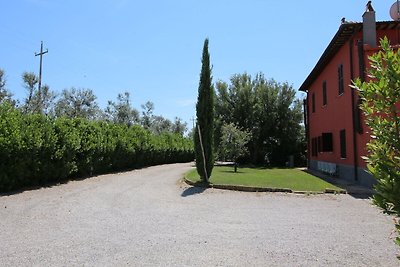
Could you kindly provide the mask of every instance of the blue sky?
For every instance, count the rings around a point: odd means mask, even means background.
[[[262,71],[267,78],[273,78],[280,82],[287,82],[297,89],[307,76],[338,29],[342,17],[352,21],[361,21],[367,0],[312,1],[222,0],[131,0],[15,0],[3,1],[0,22],[1,47],[0,52],[0,67],[6,72],[7,86],[17,99],[22,99],[26,93],[22,85],[21,74],[25,71],[38,73],[40,59],[33,54],[40,51],[41,40],[49,51],[43,58],[43,82],[56,92],[73,87],[93,89],[98,99],[98,103],[104,108],[108,100],[115,100],[119,92],[130,91],[133,106],[138,109],[149,99],[155,104],[155,113],[172,120],[176,115],[192,125],[190,120],[195,113],[203,40],[209,38],[209,50],[213,67],[213,81],[221,80],[228,81],[233,74],[246,72],[252,75]],[[390,20],[389,9],[394,1],[372,1],[378,20]]]

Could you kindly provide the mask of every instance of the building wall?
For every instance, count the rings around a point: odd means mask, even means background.
[[[357,158],[353,160],[353,164],[365,169],[366,167],[366,162],[363,157],[367,156],[367,152],[366,145],[369,140],[369,134],[370,136],[369,129],[365,123],[365,117],[360,109],[359,115],[359,118],[362,130],[362,133],[356,132],[355,134],[356,138]],[[365,66],[363,67],[368,68],[368,55],[365,53],[363,45],[363,51],[364,55],[360,54],[358,43],[362,41],[362,32],[360,32],[355,35],[353,44],[353,72],[354,80],[361,77],[360,68],[360,58],[364,57],[363,58]],[[357,90],[354,90],[354,94],[355,108],[357,108],[357,104],[359,97]],[[364,78],[368,78],[366,72]],[[357,173],[360,174],[360,172]]]
[[[363,157],[367,155],[366,145],[370,138],[370,130],[366,125],[364,116],[361,111],[359,117],[363,131],[362,132],[354,131],[353,120],[352,90],[350,86],[353,80],[361,76],[360,69],[360,63],[358,41],[362,39],[362,32],[358,32],[352,39],[342,46],[308,90],[307,100],[308,108],[309,144],[309,167],[312,169],[326,169],[332,173],[332,166],[335,165],[335,175],[353,182],[357,179],[357,183],[367,186],[372,186],[376,181],[366,170],[366,163]],[[322,133],[332,133],[333,149],[331,152],[324,152],[312,153],[314,144],[312,139],[322,135]],[[377,35],[378,41],[386,35],[392,44],[399,44],[400,36],[400,31],[395,29],[393,30],[378,31]],[[367,69],[370,67],[368,57],[374,53],[379,51],[379,48],[373,48],[363,45],[363,60]],[[344,129],[346,132],[346,158],[341,157],[340,131]],[[343,66],[344,90],[343,94],[339,94],[338,67],[342,64]],[[327,104],[323,106],[323,83],[326,82],[327,94]],[[356,90],[353,91],[355,109],[357,106],[358,94]],[[315,112],[312,111],[313,103],[313,94],[315,97]],[[365,74],[367,82],[369,77]],[[354,140],[356,144],[354,147]]]
[[[380,51],[379,43],[381,38],[387,37],[392,45],[399,45],[400,31],[396,29],[390,30],[383,30],[377,31],[378,47],[372,48],[366,45],[364,47],[364,60],[366,69],[366,73],[370,67],[370,63],[368,57]],[[359,161],[360,162],[359,166],[365,168],[366,168],[366,162],[361,158],[368,155],[367,146],[368,141],[369,143],[370,137],[370,129],[366,126],[365,121],[365,116],[361,113],[361,120],[363,123],[363,134],[357,134],[357,141]],[[357,66],[356,68],[355,77],[359,77],[360,75]],[[371,79],[365,74],[366,81],[369,81]],[[357,36],[360,40],[362,37],[360,32]],[[358,98],[357,91],[356,93]],[[358,65],[358,59],[357,62]]]
[[[352,146],[352,117],[351,90],[349,86],[351,82],[350,71],[350,46],[345,44],[326,67],[321,74],[315,81],[309,89],[307,98],[309,110],[309,135],[310,139],[316,138],[324,133],[332,133],[333,140],[333,150],[330,152],[320,152],[315,155],[311,155],[310,160],[316,160],[341,164],[352,165],[354,152]],[[342,158],[340,154],[340,130],[346,129],[346,157]],[[339,95],[338,67],[343,64],[344,92]],[[323,106],[323,85],[324,81],[326,82],[327,94],[327,104]],[[315,112],[312,112],[312,95],[315,94]],[[310,145],[312,146],[312,141]]]

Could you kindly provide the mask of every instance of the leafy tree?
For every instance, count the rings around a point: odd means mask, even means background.
[[[42,86],[40,92],[37,87],[38,83],[38,77],[34,73],[30,72],[24,72],[22,76],[23,81],[24,85],[27,90],[27,96],[25,100],[22,108],[25,113],[32,113],[53,114],[53,107],[56,96],[54,92],[50,90],[49,86],[47,85]]]
[[[222,137],[221,135],[220,149],[222,156],[226,159],[233,160],[234,164],[234,171],[237,172],[237,162],[240,157],[245,155],[248,151],[246,144],[250,141],[251,135],[249,132],[240,130],[236,125],[232,123],[228,123],[223,125],[221,131]]]
[[[34,112],[36,108],[32,101],[33,98],[36,93],[36,86],[38,83],[38,78],[34,73],[30,72],[24,72],[22,75],[24,86],[27,90],[27,94],[28,94],[27,98],[25,99],[23,109],[25,113],[30,113]]]
[[[205,39],[203,49],[202,62],[202,66],[198,91],[198,99],[196,107],[197,123],[194,136],[196,163],[197,172],[203,181],[208,182],[208,180],[211,175],[214,163],[213,147],[214,119],[214,90],[212,86],[212,82],[210,62],[210,56],[208,50],[209,39]]]
[[[117,98],[117,102],[108,101],[108,105],[105,112],[109,120],[118,123],[129,125],[137,124],[139,121],[139,112],[132,107],[129,92],[125,92],[122,94],[118,94]]]
[[[159,134],[171,131],[172,123],[171,121],[161,116],[159,116],[153,115],[151,119],[151,124],[150,128],[151,132],[155,134]]]
[[[218,145],[221,141],[221,128],[223,124],[232,123],[245,130],[251,133],[252,137],[247,146],[249,150],[249,157],[247,160],[255,164],[268,163],[275,165],[284,165],[289,155],[294,155],[296,159],[304,159],[305,148],[305,142],[302,134],[303,130],[301,123],[303,118],[302,111],[302,106],[300,101],[296,100],[296,92],[291,86],[286,83],[278,83],[272,79],[267,80],[262,73],[257,74],[255,78],[245,73],[243,74],[236,74],[231,77],[229,84],[222,81],[216,83],[216,91],[215,116],[216,123],[215,130],[215,141]],[[297,164],[303,164],[301,161]]]
[[[377,180],[373,202],[382,209],[386,213],[397,216],[396,227],[400,233],[400,167],[400,62],[400,52],[392,49],[387,38],[381,40],[382,50],[370,57],[371,65],[369,72],[370,81],[362,83],[359,79],[355,81],[354,87],[358,89],[362,102],[361,107],[366,116],[366,123],[371,130],[371,139],[367,146],[368,150],[368,156],[366,159],[368,163],[368,169]],[[400,246],[400,238],[398,237],[396,241]]]
[[[141,124],[144,128],[149,129],[151,128],[153,116],[154,108],[154,103],[150,101],[145,102],[147,103],[141,105],[142,110],[143,109],[142,113]]]
[[[73,87],[70,89],[65,89],[63,90],[59,99],[56,104],[55,109],[55,113],[57,117],[64,116],[70,118],[79,118],[94,119],[98,118],[100,114],[100,110],[98,105],[96,101],[96,97],[91,89],[77,89]]]
[[[180,118],[176,117],[175,118],[174,122],[159,115],[154,115],[154,103],[150,101],[145,102],[147,103],[141,105],[142,111],[142,115],[140,119],[141,124],[144,128],[149,130],[155,134],[159,134],[169,132],[181,135],[183,135],[187,128],[186,129],[187,124],[183,122]]]
[[[37,90],[32,97],[31,101],[31,105],[34,107],[34,111],[37,113],[42,113],[48,115],[54,115],[54,103],[56,96],[56,94],[52,91],[50,89],[48,85],[43,85],[40,94]]]
[[[178,134],[180,135],[184,135],[184,134],[187,130],[187,123],[182,121],[182,119],[177,117],[176,116],[173,125],[172,123],[171,129],[172,133]]]
[[[0,104],[4,102],[8,102],[13,105],[15,105],[15,101],[12,100],[12,94],[8,91],[6,87],[6,83],[5,74],[3,69],[0,69]]]
[[[3,69],[0,69],[0,88],[1,90],[5,90],[6,81],[5,78],[5,74]]]

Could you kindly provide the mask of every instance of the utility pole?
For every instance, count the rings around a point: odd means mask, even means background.
[[[190,120],[192,121],[192,127],[194,131],[195,125],[195,120],[193,116],[192,117]]]
[[[38,90],[38,94],[41,101],[41,87],[42,71],[42,58],[44,54],[48,53],[48,49],[45,50],[47,51],[43,51],[43,41],[41,41],[41,46],[40,53],[35,53],[35,56],[40,56],[40,64],[39,73]]]

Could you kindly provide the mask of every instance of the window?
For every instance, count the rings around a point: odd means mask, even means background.
[[[338,91],[339,95],[343,94],[344,92],[344,82],[343,69],[343,65],[341,65],[343,64],[339,65],[338,70]]]
[[[318,144],[317,148],[318,146],[318,153],[323,152],[323,149],[322,136],[318,136],[317,138],[318,142],[317,140]]]
[[[360,107],[362,103],[362,99],[360,98],[359,97],[356,103],[355,110],[355,127],[356,131],[360,134],[363,134],[363,129],[362,116],[362,112],[361,107]]]
[[[312,96],[312,113],[315,113],[315,93],[313,93]]]
[[[318,138],[312,138],[312,150],[311,148],[312,152],[312,156],[316,157],[317,155],[318,157],[317,139]]]
[[[333,150],[333,137],[332,133],[322,133],[322,152],[332,152]]]
[[[345,129],[344,129],[340,131],[340,154],[341,158],[345,158],[347,157],[346,146],[346,133]]]
[[[322,133],[322,135],[311,139],[311,155],[315,157],[318,156],[318,153],[325,152],[332,152],[333,150],[333,137],[332,133]]]
[[[323,99],[322,103],[323,101],[323,106],[327,105],[327,84],[325,80],[323,83],[323,91],[322,89],[323,93]]]

